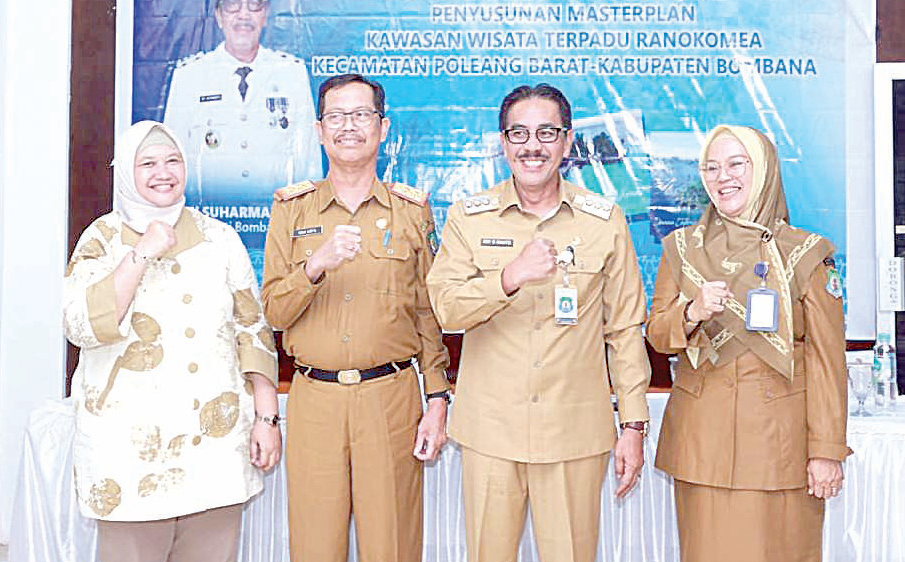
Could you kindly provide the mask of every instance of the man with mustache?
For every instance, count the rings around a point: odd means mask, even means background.
[[[432,305],[444,330],[465,330],[450,436],[461,445],[468,561],[473,562],[515,561],[529,501],[538,549],[542,562],[593,562],[597,555],[601,489],[611,450],[619,483],[615,496],[625,496],[637,482],[643,463],[643,437],[647,430],[648,413],[645,395],[651,375],[641,330],[647,309],[640,273],[624,215],[614,203],[564,180],[558,171],[572,144],[571,108],[563,93],[548,84],[517,87],[503,99],[499,116],[502,147],[513,177],[450,208],[440,251],[427,279]],[[617,441],[609,385],[617,395],[621,434]]]
[[[187,179],[186,193],[189,204],[202,206],[249,204],[269,205],[275,189],[297,181],[322,177],[321,150],[312,126],[315,118],[310,82],[304,61],[294,56],[261,46],[260,40],[269,12],[270,0],[217,0],[214,16],[225,40],[211,52],[192,55],[179,62],[173,73],[166,104],[164,122],[172,128],[186,147]],[[263,246],[263,234],[259,234],[259,247]]]
[[[424,192],[402,184],[380,181],[376,176],[377,156],[391,122],[385,117],[385,94],[381,85],[357,74],[330,77],[319,89],[317,130],[330,164],[326,180],[289,185],[276,193],[266,247],[263,295],[265,315],[274,327],[284,330],[282,344],[297,366],[288,401],[287,463],[291,554],[293,562],[345,562],[347,558],[350,514],[355,518],[359,559],[363,562],[415,562],[422,558],[422,462],[435,459],[446,439],[446,414],[449,386],[444,375],[449,359],[428,299],[425,279],[437,248],[433,217]],[[421,394],[413,359],[423,374],[427,408],[423,415]]]

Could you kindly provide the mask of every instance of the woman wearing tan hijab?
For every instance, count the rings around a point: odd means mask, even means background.
[[[256,280],[245,248],[233,228],[184,206],[185,168],[183,149],[171,131],[159,123],[144,121],[131,126],[118,141],[114,163],[114,211],[98,218],[84,231],[72,255],[64,283],[64,321],[68,339],[81,349],[72,387],[77,416],[74,450],[75,481],[81,513],[98,521],[98,560],[102,562],[235,562],[243,503],[262,489],[264,471],[274,466],[281,456],[281,438],[277,424],[276,355],[271,330],[263,318]]]
[[[666,237],[646,336],[659,352],[678,354],[677,372],[659,439],[656,466],[673,476],[682,560],[686,562],[795,562],[820,562],[824,501],[839,494],[843,478],[841,462],[850,452],[846,444],[847,401],[841,287],[832,257],[833,246],[821,237],[790,226],[776,148],[768,138],[755,129],[720,125],[707,134],[701,158],[701,177],[712,202],[696,225],[678,229]]]

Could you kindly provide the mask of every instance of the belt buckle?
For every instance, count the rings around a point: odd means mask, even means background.
[[[342,370],[338,371],[337,375],[337,379],[340,384],[347,385],[351,385],[358,384],[362,381],[360,371],[357,369],[351,369],[347,370]]]

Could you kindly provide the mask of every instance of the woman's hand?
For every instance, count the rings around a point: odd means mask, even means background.
[[[250,446],[251,464],[266,471],[275,466],[280,460],[282,451],[281,432],[279,426],[264,422],[256,419],[251,431]]]
[[[134,250],[141,258],[150,259],[158,258],[176,245],[177,241],[175,231],[172,227],[160,221],[154,220],[149,223],[148,227],[136,245]]]
[[[837,496],[841,490],[844,476],[843,475],[842,465],[840,461],[826,458],[810,458],[807,466],[808,480],[808,494],[823,499],[828,499]]]
[[[734,297],[724,281],[710,281],[703,284],[700,288],[696,296],[686,310],[687,320],[693,323],[698,323],[710,320],[714,314],[720,313],[725,309],[725,300]]]

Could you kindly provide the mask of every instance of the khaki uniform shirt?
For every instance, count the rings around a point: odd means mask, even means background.
[[[72,387],[76,411],[76,430],[73,448],[76,487],[83,516],[116,521],[143,521],[175,517],[246,501],[263,488],[263,473],[250,463],[249,436],[255,417],[251,383],[243,375],[256,371],[276,382],[277,360],[272,332],[263,317],[257,285],[246,250],[233,228],[186,207],[175,225],[177,245],[159,259],[150,260],[123,320],[116,318],[114,271],[141,238],[114,211],[94,221],[83,233],[73,253],[64,283],[64,321],[67,338],[81,349]]]
[[[425,285],[425,278],[433,260],[434,221],[427,202],[413,202],[421,192],[400,184],[385,184],[375,180],[370,193],[353,215],[336,197],[331,181],[305,182],[279,192],[274,203],[266,245],[263,293],[265,314],[274,327],[283,330],[283,345],[297,363],[327,370],[364,369],[415,357],[424,376],[426,394],[449,388],[445,375],[448,357],[437,322],[431,310]],[[337,225],[355,225],[361,228],[361,253],[335,270],[326,272],[318,283],[312,283],[303,271],[308,259],[332,234]]]
[[[450,435],[461,444],[486,455],[530,463],[557,462],[599,454],[611,449],[615,441],[610,382],[616,394],[622,422],[648,420],[646,394],[651,373],[641,328],[646,312],[646,302],[637,261],[623,212],[610,202],[560,179],[562,204],[546,220],[521,210],[511,179],[484,193],[451,206],[441,248],[427,281],[431,299],[441,325],[448,330],[465,330],[455,405],[451,415]],[[559,251],[571,244],[575,250],[575,265],[569,267],[569,282],[578,292],[578,323],[571,326],[557,325],[554,316],[554,288],[564,280],[561,271],[547,280],[526,285],[507,297],[501,286],[501,272],[531,240],[542,237],[552,240]]]
[[[827,269],[822,264],[815,269],[800,300],[793,301],[794,373],[792,382],[751,352],[717,365],[707,361],[694,370],[683,351],[689,344],[684,331],[684,301],[678,298],[679,291],[666,259],[661,259],[647,335],[652,346],[662,353],[680,353],[676,376],[659,437],[656,466],[680,480],[717,487],[756,490],[775,490],[801,488],[807,485],[806,465],[809,458],[818,457],[842,460],[851,452],[846,445],[847,395],[845,367],[842,300],[827,293]],[[697,331],[690,342],[707,336]]]

